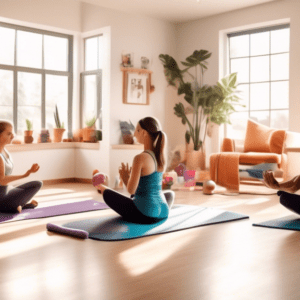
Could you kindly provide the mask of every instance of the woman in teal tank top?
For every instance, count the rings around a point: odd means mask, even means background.
[[[103,198],[107,205],[109,206],[124,218],[125,220],[136,223],[154,223],[167,218],[169,214],[170,209],[174,203],[175,195],[174,191],[162,191],[162,180],[166,165],[165,152],[166,137],[165,133],[160,130],[159,122],[154,118],[150,117],[146,117],[138,122],[134,135],[139,143],[144,144],[144,152],[134,157],[132,168],[126,167],[123,163],[119,170],[120,176],[131,196],[130,198],[115,191],[100,183],[96,188],[103,194]]]

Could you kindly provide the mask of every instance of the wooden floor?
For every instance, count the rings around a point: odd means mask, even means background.
[[[207,300],[261,299],[271,300],[300,299],[300,232],[254,227],[252,223],[277,218],[293,214],[280,205],[277,195],[267,196],[248,195],[232,196],[217,195],[207,196],[198,191],[194,192],[181,191],[176,193],[176,203],[218,208],[249,215],[250,219],[202,227],[126,241],[107,242],[88,239],[83,240],[46,232],[46,225],[49,221],[61,224],[70,221],[115,214],[110,209],[101,211],[91,212],[34,220],[29,220],[0,224],[0,300],[6,300],[70,300],[96,300],[162,299],[181,300],[196,299]],[[69,183],[43,187],[35,198],[39,201],[40,207],[94,198],[102,203],[102,198],[90,184]]]

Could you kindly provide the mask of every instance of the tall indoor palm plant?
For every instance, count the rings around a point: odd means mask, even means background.
[[[166,54],[160,54],[159,57],[164,67],[165,76],[169,84],[178,89],[178,95],[185,94],[184,99],[190,104],[185,108],[181,102],[176,104],[174,108],[176,115],[182,119],[182,123],[189,125],[185,135],[186,141],[189,145],[190,139],[192,139],[194,150],[203,150],[207,129],[208,123],[211,122],[218,124],[226,123],[230,124],[230,114],[235,111],[234,104],[238,104],[239,98],[236,94],[237,90],[237,74],[235,73],[229,75],[220,80],[216,85],[212,86],[204,84],[204,72],[207,68],[207,60],[212,55],[206,50],[196,50],[181,63],[185,68],[181,70],[173,57]],[[191,123],[187,117],[187,113],[193,113],[193,118]],[[189,75],[190,81],[186,80],[185,74]],[[190,72],[194,70],[193,74]]]

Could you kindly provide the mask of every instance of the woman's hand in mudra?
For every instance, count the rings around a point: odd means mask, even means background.
[[[25,177],[27,177],[32,173],[34,173],[38,171],[40,167],[38,164],[33,164],[31,168],[25,173]]]
[[[119,171],[120,177],[126,186],[127,186],[128,181],[130,177],[130,172],[131,174],[132,166],[129,170],[128,162],[127,164],[126,167],[124,163],[121,163],[121,168],[120,166]]]

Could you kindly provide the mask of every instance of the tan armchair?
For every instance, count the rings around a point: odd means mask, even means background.
[[[257,123],[249,119],[248,121],[246,133],[244,141],[238,141],[228,138],[224,138],[220,153],[212,154],[210,158],[210,172],[211,178],[229,188],[238,189],[239,182],[243,180],[258,180],[254,178],[239,178],[239,169],[246,169],[247,166],[251,165],[255,165],[263,163],[276,163],[278,167],[275,173],[276,176],[286,178],[287,174],[287,155],[285,150],[286,132],[285,130],[277,130]]]

